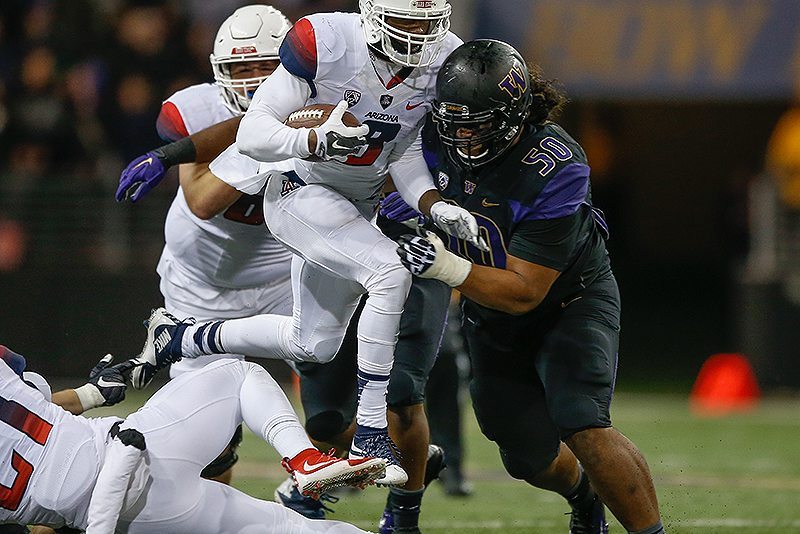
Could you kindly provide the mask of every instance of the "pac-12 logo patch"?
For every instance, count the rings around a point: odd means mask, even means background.
[[[355,106],[360,100],[362,95],[359,91],[353,90],[346,90],[344,93],[344,100],[348,102],[349,107]]]
[[[440,171],[438,174],[437,181],[440,190],[445,190],[449,184],[449,176],[443,172]]]
[[[381,106],[384,110],[388,108],[392,104],[394,97],[391,95],[386,94],[381,96],[379,101]]]

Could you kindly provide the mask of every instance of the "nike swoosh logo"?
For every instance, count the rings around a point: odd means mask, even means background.
[[[132,170],[137,168],[143,165],[152,163],[153,159],[152,157],[148,157],[148,158],[142,161],[133,167]]]
[[[126,384],[120,382],[114,381],[110,382],[101,377],[97,382],[98,386],[106,388],[107,387],[124,387],[125,385]]]
[[[338,151],[346,151],[347,154],[357,154],[363,148],[367,146],[366,143],[352,146],[349,146],[340,144],[339,140],[334,140],[331,144],[331,148]]]
[[[406,105],[406,109],[410,111],[413,110],[423,104],[425,102],[419,102],[415,104],[412,105],[409,101]]]
[[[322,468],[335,463],[340,460],[335,459],[324,462],[316,464],[309,464],[308,461],[304,461],[303,470],[307,472],[321,469]]]
[[[498,203],[493,203],[488,201],[488,199],[484,198],[481,203],[482,206],[487,208],[492,207],[496,207],[501,205]]]

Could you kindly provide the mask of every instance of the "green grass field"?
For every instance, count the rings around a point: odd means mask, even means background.
[[[697,419],[690,414],[685,397],[665,394],[648,395],[620,392],[614,401],[615,425],[636,443],[646,455],[654,475],[667,531],[674,534],[711,533],[761,534],[791,532],[800,533],[800,397],[765,399],[755,411],[746,414],[714,419]],[[435,482],[424,499],[421,526],[425,534],[457,532],[467,534],[484,532],[510,534],[535,533],[544,534],[567,533],[567,507],[562,498],[511,479],[504,472],[494,446],[480,434],[470,412],[468,422],[466,471],[475,488],[474,496],[465,499],[447,498]],[[252,435],[246,435],[236,472],[235,486],[257,497],[272,499],[274,489],[285,476],[274,451]],[[331,518],[350,521],[365,529],[375,529],[385,498],[385,490],[371,487],[361,493],[342,495]],[[142,397],[134,397],[115,412],[135,409]],[[610,518],[612,532],[625,533],[620,525]]]

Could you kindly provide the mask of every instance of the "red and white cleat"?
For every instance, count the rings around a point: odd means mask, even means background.
[[[342,486],[355,486],[363,489],[385,475],[387,463],[385,459],[369,457],[354,459],[343,459],[327,454],[311,448],[301,452],[293,458],[283,458],[282,463],[283,467],[291,474],[301,494],[317,498],[323,493]]]

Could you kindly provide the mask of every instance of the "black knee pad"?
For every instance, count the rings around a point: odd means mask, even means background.
[[[387,405],[394,407],[402,407],[409,406],[421,403],[424,398],[424,379],[420,377],[416,377],[406,370],[398,370],[391,374],[387,395]]]
[[[527,454],[514,453],[501,448],[499,452],[504,466],[511,477],[521,480],[531,480],[539,473],[546,469],[553,461],[556,457],[558,453],[546,452],[542,451],[539,455],[527,457]]]
[[[324,411],[307,419],[305,426],[307,432],[313,440],[324,442],[330,442],[333,438],[346,430],[351,421],[346,421],[342,413],[337,411]]]
[[[603,428],[611,426],[610,411],[610,398],[606,399],[599,397],[593,397],[589,395],[565,394],[554,396],[550,409],[552,419],[559,429],[562,439],[566,438],[581,430],[588,428]]]
[[[237,450],[241,443],[243,438],[243,430],[241,424],[236,429],[232,438],[225,450],[201,472],[201,477],[208,479],[217,477],[221,475],[231,468],[238,462],[238,457]]]

